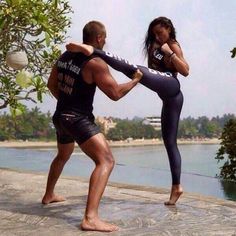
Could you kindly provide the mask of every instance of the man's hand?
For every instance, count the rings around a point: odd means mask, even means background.
[[[132,79],[135,80],[137,80],[138,83],[141,79],[143,75],[143,73],[138,69],[133,75]]]

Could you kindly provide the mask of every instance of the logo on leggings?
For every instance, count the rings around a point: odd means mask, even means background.
[[[148,67],[149,72],[153,74],[158,74],[162,76],[170,77],[174,77],[173,76],[171,72],[162,72],[149,68]]]
[[[123,61],[127,64],[134,66],[136,68],[138,68],[137,65],[130,63],[129,61],[118,56],[109,52],[105,52],[107,56],[108,56],[120,61]]]

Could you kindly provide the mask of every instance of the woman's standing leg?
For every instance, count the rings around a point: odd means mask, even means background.
[[[177,144],[177,136],[179,120],[180,115],[183,103],[183,95],[180,90],[180,93],[174,97],[165,99],[163,101],[163,105],[161,118],[162,128],[162,135],[163,139],[167,152],[169,160],[170,167],[172,178],[172,187],[169,201],[165,202],[166,205],[174,205],[182,193],[183,192],[182,188],[180,184],[181,166],[181,156]]]

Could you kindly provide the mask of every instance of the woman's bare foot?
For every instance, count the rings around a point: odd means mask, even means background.
[[[115,225],[102,221],[98,218],[88,219],[89,218],[84,218],[81,225],[81,229],[85,231],[92,231],[109,232],[118,231],[119,229],[119,227]]]
[[[70,43],[66,45],[66,49],[69,51],[74,52],[81,52],[87,56],[89,56],[94,52],[94,48],[92,46],[85,44]]]
[[[50,196],[45,194],[42,200],[42,204],[46,205],[52,203],[58,202],[62,202],[66,200],[64,197],[56,195],[55,194],[51,195]]]
[[[183,193],[183,189],[182,189],[181,185],[172,185],[172,187],[169,201],[168,201],[163,204],[168,205],[175,205],[175,204],[179,198],[182,194]]]

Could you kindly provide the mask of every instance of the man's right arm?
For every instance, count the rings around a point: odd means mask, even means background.
[[[86,66],[88,71],[89,70],[90,70],[92,74],[92,79],[101,90],[111,99],[115,101],[119,100],[121,98],[127,94],[133,87],[135,87],[140,80],[143,74],[139,71],[135,73],[133,79],[130,81],[126,83],[118,84],[114,78],[112,76],[107,65],[102,59],[98,58],[92,58]]]
[[[55,98],[58,99],[59,90],[58,89],[58,74],[57,70],[56,65],[54,65],[50,74],[48,81],[47,86],[50,91]]]

